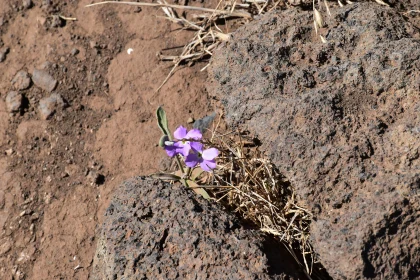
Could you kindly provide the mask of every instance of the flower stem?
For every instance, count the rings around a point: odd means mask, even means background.
[[[183,175],[184,173],[184,169],[180,160],[179,155],[177,155],[175,156],[177,164],[182,173]]]
[[[180,159],[179,156],[180,155],[177,155],[175,156],[177,164],[183,175],[185,174],[185,172]],[[189,186],[186,179],[182,179],[180,180],[182,184],[186,187],[190,187]]]

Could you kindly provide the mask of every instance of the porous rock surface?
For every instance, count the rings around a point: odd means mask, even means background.
[[[259,21],[240,29],[227,44],[216,53],[210,70],[212,81],[209,91],[224,104],[227,123],[256,135],[262,142],[262,148],[295,187],[300,199],[314,214],[312,226],[312,242],[321,262],[334,279],[416,279],[420,278],[420,90],[420,33],[418,27],[396,9],[382,6],[371,1],[332,9],[332,18],[327,21],[328,27],[320,31],[328,42],[323,44],[315,35],[312,12],[295,9],[267,14]]]
[[[136,177],[125,182],[118,190],[105,214],[104,223],[100,232],[92,272],[90,279],[248,279],[305,279],[299,273],[299,269],[285,252],[275,246],[258,232],[251,230],[245,230],[234,216],[221,210],[217,204],[207,202],[192,191],[179,185],[173,185],[156,180],[149,180],[143,177]]]

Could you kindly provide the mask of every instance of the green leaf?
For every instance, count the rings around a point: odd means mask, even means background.
[[[198,167],[194,169],[191,174],[191,178],[194,182],[195,181],[199,178],[199,176],[205,171],[199,167]]]
[[[158,120],[158,125],[164,135],[166,135],[170,138],[168,139],[171,140],[170,131],[169,131],[167,119],[166,114],[163,108],[159,106],[156,112],[157,122]]]
[[[161,147],[165,147],[165,142],[168,141],[169,141],[169,139],[168,135],[162,135],[159,141],[159,146]]]
[[[189,180],[186,180],[189,186],[190,187],[198,194],[200,194],[204,198],[208,200],[210,200],[210,196],[204,188],[200,188],[198,184],[193,181]]]
[[[169,180],[176,181],[180,181],[181,179],[182,178],[174,174],[168,173],[155,173],[150,175],[150,177],[154,179]]]

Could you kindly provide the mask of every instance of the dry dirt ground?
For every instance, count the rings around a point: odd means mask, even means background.
[[[156,171],[167,155],[156,146],[160,133],[155,123],[154,113],[157,105],[163,105],[170,117],[170,126],[185,123],[189,117],[199,118],[214,110],[204,87],[206,74],[200,71],[204,64],[183,68],[175,74],[156,96],[152,95],[169,71],[171,64],[158,61],[156,54],[160,49],[182,46],[191,34],[159,17],[163,14],[158,9],[117,6],[83,7],[93,1],[60,1],[34,0],[32,8],[24,6],[28,1],[14,0],[0,0],[0,79],[0,279],[88,279],[96,244],[95,233],[114,190],[123,180],[132,176]],[[40,100],[52,94],[46,88],[32,82],[28,89],[23,89],[28,79],[23,76],[12,84],[17,72],[24,70],[32,76],[34,69],[44,69],[43,78],[47,78],[46,71],[58,82],[52,93],[60,94],[66,104],[56,103],[57,111],[46,121],[39,110]],[[11,90],[16,90],[22,97],[18,113],[10,113],[11,100],[5,100]],[[56,15],[74,18],[78,21],[61,20]],[[211,6],[215,3],[193,3],[189,4]],[[130,55],[126,52],[129,48],[133,49]]]

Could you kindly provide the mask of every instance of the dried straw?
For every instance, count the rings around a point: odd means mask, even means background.
[[[239,133],[220,134],[215,127],[212,132],[212,136],[207,145],[217,148],[220,152],[218,159],[218,167],[213,173],[202,178],[200,187],[204,187],[214,200],[225,205],[244,219],[253,223],[262,231],[275,236],[286,245],[292,254],[297,250],[301,254],[300,262],[310,276],[315,260],[315,255],[309,240],[310,233],[311,213],[299,204],[292,186],[279,172],[273,164],[264,157],[252,140],[247,140]]]
[[[161,8],[164,13],[164,18],[170,21],[181,25],[182,29],[187,29],[195,32],[180,54],[174,55],[164,55],[160,52],[157,56],[164,61],[171,61],[173,66],[168,75],[157,89],[151,99],[155,96],[176,70],[182,64],[192,64],[197,61],[207,61],[213,54],[213,50],[222,42],[230,40],[230,32],[226,23],[229,21],[236,27],[253,20],[254,15],[263,13],[278,6],[281,3],[285,3],[285,0],[246,0],[244,4],[239,4],[234,0],[220,0],[215,9],[169,4],[163,0],[156,3],[117,1],[106,1],[90,4],[85,7],[91,7],[99,5],[110,4],[157,7]],[[200,12],[200,14],[193,14],[187,19],[173,10],[184,10],[194,12]],[[224,27],[219,27],[220,22],[224,23]],[[210,65],[208,64],[200,70],[204,70]]]

